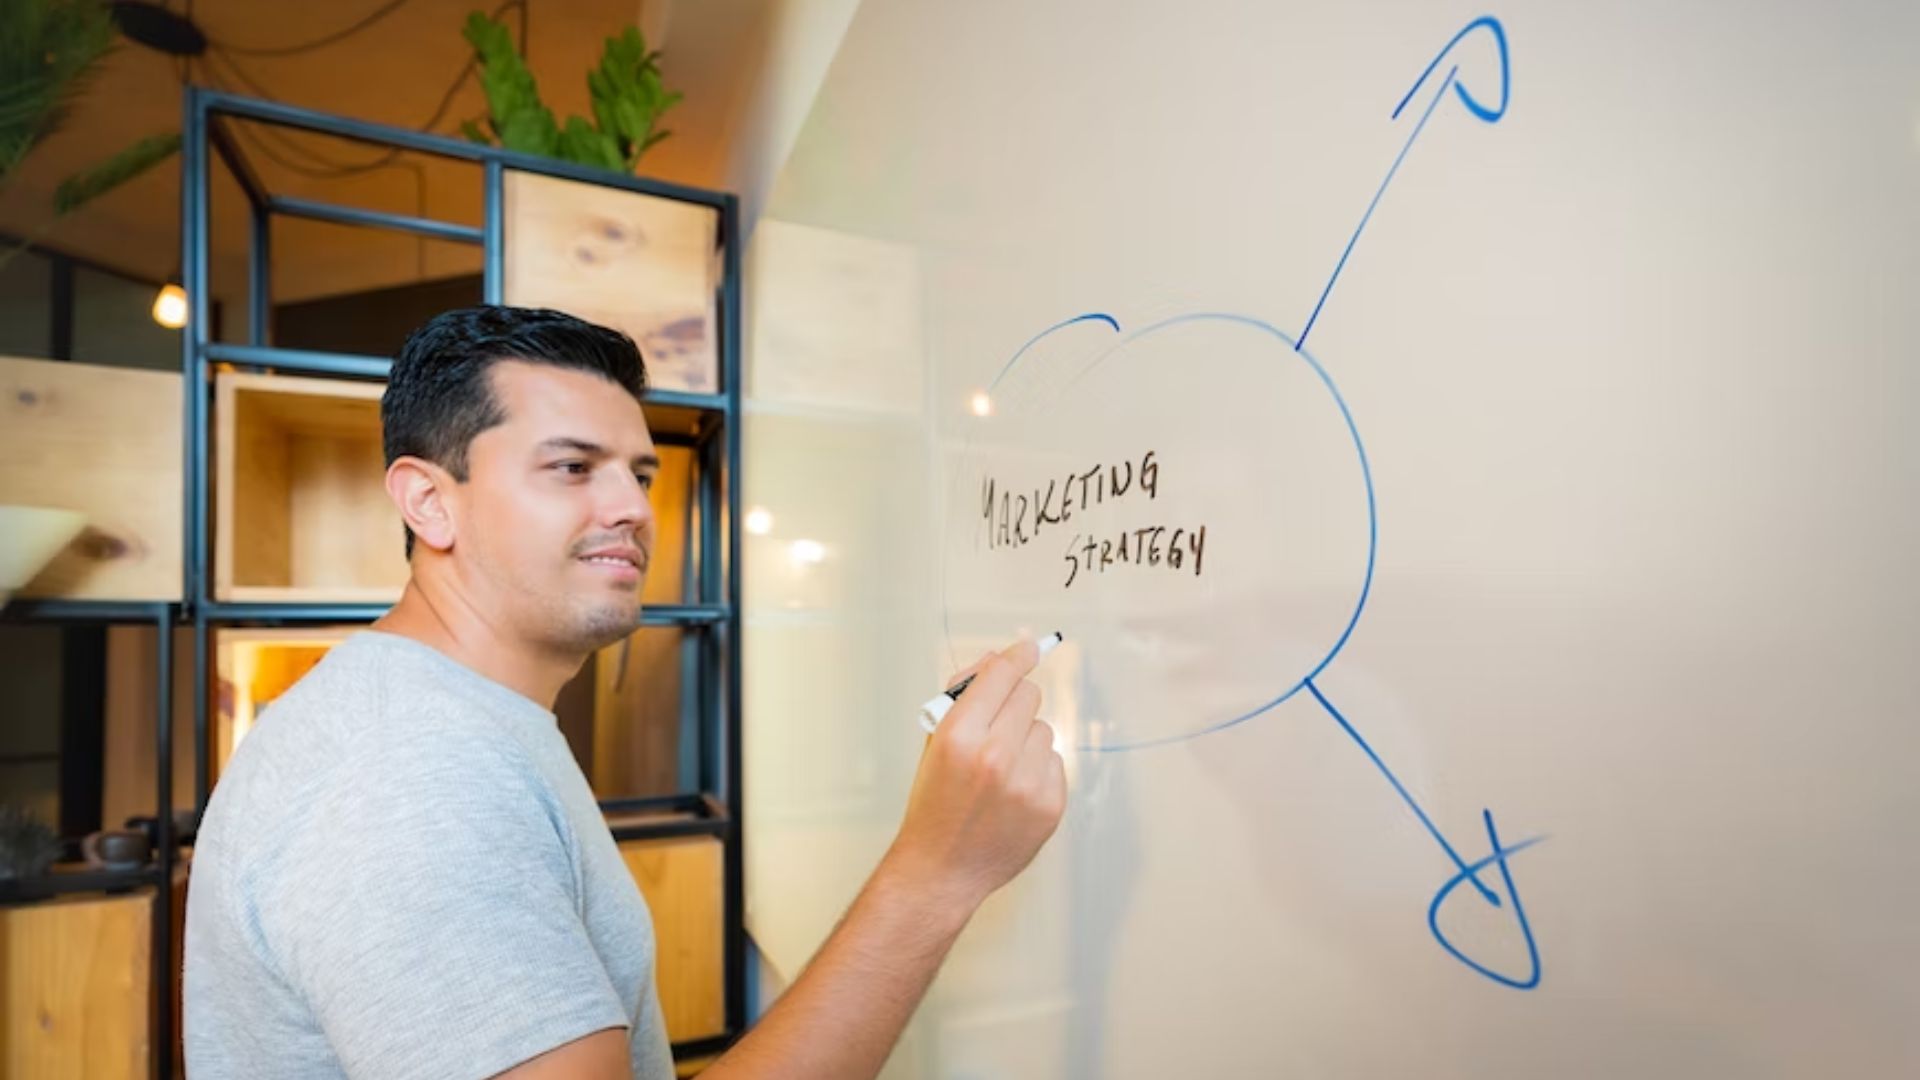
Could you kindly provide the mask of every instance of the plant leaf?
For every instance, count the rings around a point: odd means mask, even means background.
[[[33,147],[58,130],[61,124],[114,42],[114,29],[107,5],[97,0],[8,0],[0,5],[0,88],[0,164],[0,184]]]
[[[660,115],[678,101],[681,95],[665,92],[657,65],[658,52],[650,51],[637,27],[628,26],[620,34],[607,37],[599,65],[588,73],[587,82],[599,130],[614,140],[621,168],[630,171],[647,148],[660,141],[656,136]]]
[[[559,157],[580,164],[616,170],[622,169],[623,161],[615,140],[579,116],[571,116],[559,139]]]
[[[146,137],[87,170],[66,179],[57,188],[54,195],[55,214],[64,215],[142,174],[176,153],[181,145],[180,133],[163,133]]]
[[[505,25],[474,11],[469,16],[462,34],[473,47],[480,70],[482,88],[488,100],[491,124],[504,148],[546,156],[555,155],[560,133],[552,112],[541,102],[536,82],[515,50]]]

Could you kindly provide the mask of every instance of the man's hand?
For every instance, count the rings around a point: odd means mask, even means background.
[[[1052,729],[1035,718],[1041,694],[1025,677],[1038,660],[1037,646],[1025,641],[976,665],[974,679],[928,741],[899,834],[879,867],[815,959],[759,1023],[702,1075],[713,1080],[859,1080],[874,1078],[958,935],[984,899],[1027,866],[1058,825],[1066,802],[1064,764],[1052,747]]]
[[[914,783],[905,820],[881,870],[900,874],[907,884],[964,920],[992,893],[1024,869],[1057,828],[1066,804],[1065,764],[1053,748],[1052,727],[1036,719],[1041,697],[1038,687],[1025,678],[1038,660],[1035,643],[1022,641],[998,654],[990,654],[969,671],[975,676],[929,740]]]

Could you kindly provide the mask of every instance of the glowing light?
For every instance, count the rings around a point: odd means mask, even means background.
[[[773,524],[773,517],[769,511],[760,507],[754,507],[749,510],[744,519],[744,526],[747,532],[756,535],[766,535],[771,531]]]
[[[792,562],[797,566],[806,566],[820,563],[826,558],[826,548],[817,541],[806,539],[797,539],[790,544],[789,553]]]
[[[185,326],[188,316],[188,298],[182,286],[177,283],[169,282],[157,293],[152,309],[152,316],[158,324],[169,329],[179,329]]]
[[[987,393],[981,391],[975,393],[971,400],[971,410],[975,416],[986,417],[992,414],[993,408],[993,402]]]

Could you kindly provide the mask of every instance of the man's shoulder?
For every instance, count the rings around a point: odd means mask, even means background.
[[[400,759],[424,740],[447,753],[464,753],[492,761],[509,752],[509,743],[453,678],[409,653],[409,647],[383,635],[361,631],[335,646],[315,667],[260,711],[242,746],[234,752],[237,765],[253,746],[253,757],[271,753],[324,759],[307,763],[314,766],[351,756]]]
[[[525,798],[538,783],[537,772],[520,743],[454,691],[432,678],[418,678],[383,654],[383,641],[359,633],[334,648],[319,664],[262,710],[233,753],[214,790],[204,830],[214,836],[265,829],[283,835],[300,829],[302,820],[345,803],[399,801],[427,806],[455,795],[460,804]]]

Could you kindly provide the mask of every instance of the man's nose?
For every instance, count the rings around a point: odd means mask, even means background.
[[[615,480],[604,497],[601,516],[602,522],[605,526],[638,528],[652,521],[653,513],[647,490],[642,485],[638,478],[623,470],[609,470],[615,474]]]

